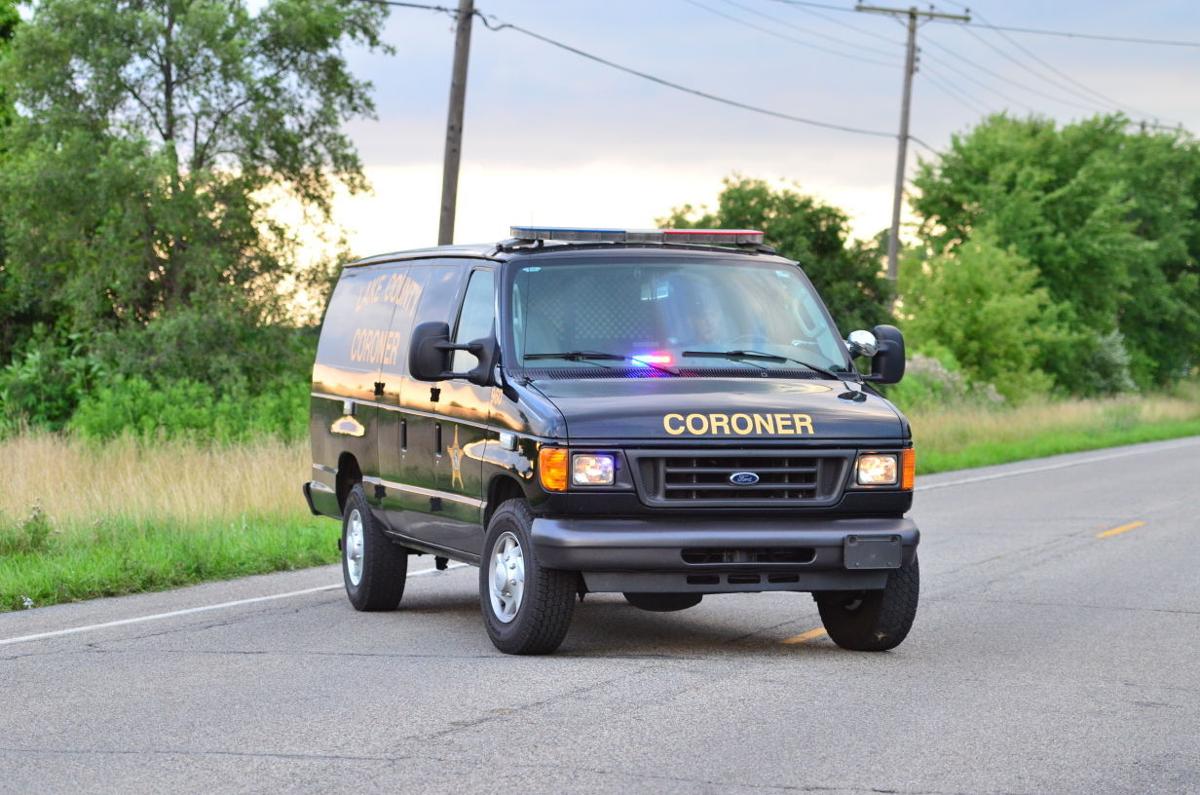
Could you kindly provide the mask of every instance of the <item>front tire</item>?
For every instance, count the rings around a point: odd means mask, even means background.
[[[512,499],[501,504],[490,519],[484,540],[479,579],[481,608],[487,632],[496,648],[507,654],[547,654],[558,648],[567,634],[573,614],[578,584],[578,573],[544,568],[538,561],[531,540],[532,514],[524,500]]]
[[[919,564],[915,554],[911,561],[890,572],[884,590],[849,592],[827,592],[814,594],[825,629],[831,639],[842,648],[859,651],[885,651],[896,647],[906,638],[914,621],[919,599]]]
[[[407,571],[407,552],[384,535],[367,502],[361,484],[357,484],[350,491],[343,510],[342,549],[342,565],[345,588],[350,602],[358,611],[386,611],[396,609],[403,595]]]

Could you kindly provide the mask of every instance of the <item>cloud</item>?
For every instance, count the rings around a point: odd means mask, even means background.
[[[725,164],[716,160],[685,168],[620,160],[600,160],[564,167],[497,166],[475,161],[465,161],[461,175],[455,240],[459,242],[491,242],[506,238],[510,225],[607,226],[637,228],[651,227],[674,207],[685,203],[714,205],[724,177],[730,173]],[[441,162],[398,166],[369,166],[366,171],[374,192],[354,197],[340,196],[335,203],[335,220],[345,227],[352,252],[362,255],[429,246],[436,242],[441,185]],[[823,171],[824,177],[804,183],[800,189],[848,211],[854,235],[869,238],[890,222],[891,186],[885,182],[850,185],[838,179],[835,169]],[[781,182],[771,171],[746,169],[744,173]]]

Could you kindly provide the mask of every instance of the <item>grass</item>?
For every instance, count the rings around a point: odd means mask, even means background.
[[[922,474],[998,464],[1039,457],[1196,435],[1200,435],[1200,387],[1192,383],[1169,395],[1096,399],[1072,399],[1003,409],[989,408],[956,408],[910,415],[918,456],[918,474]]]
[[[229,446],[202,446],[180,441],[148,445],[124,439],[99,445],[50,434],[26,434],[0,441],[0,593],[0,611],[103,596],[167,588],[204,581],[336,562],[337,524],[310,515],[298,488],[311,471],[308,446],[268,440]]]
[[[96,597],[162,589],[205,581],[329,563],[336,560],[336,525],[332,523],[271,517],[232,524],[189,523],[174,521],[139,522],[119,519],[101,521],[88,528],[71,528],[59,537],[51,536],[44,544],[6,553],[0,559],[0,610],[12,610]]]
[[[0,442],[0,611],[89,598],[173,587],[197,582],[335,562],[337,524],[309,515],[298,486],[310,476],[308,444],[268,440],[232,445],[203,445],[182,441],[149,444],[126,440],[92,444],[72,437],[27,432]],[[963,408],[912,413],[920,473],[995,464],[1041,456],[1200,434],[1200,386],[1191,384],[1170,395],[1042,403],[1007,409]]]

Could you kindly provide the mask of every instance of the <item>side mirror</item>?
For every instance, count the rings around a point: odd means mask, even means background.
[[[494,384],[494,374],[499,352],[498,343],[494,335],[462,344],[451,343],[449,339],[449,326],[446,322],[433,321],[420,324],[414,330],[410,344],[409,361],[409,371],[413,378],[423,381],[439,381],[457,378],[464,378],[474,384],[485,386]],[[478,365],[468,372],[456,373],[450,370],[453,351],[466,350],[478,359]]]
[[[883,384],[894,384],[900,382],[905,372],[906,364],[905,346],[902,333],[893,325],[878,325],[873,328],[873,335],[877,342],[876,351],[872,358],[870,375],[866,379],[873,382]]]
[[[870,358],[875,356],[878,349],[878,342],[876,337],[872,332],[860,329],[851,332],[846,340],[846,344],[852,357],[864,356]]]

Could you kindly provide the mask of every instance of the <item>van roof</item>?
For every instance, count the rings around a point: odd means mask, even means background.
[[[398,251],[370,256],[347,263],[345,267],[356,267],[395,261],[436,257],[441,258],[484,259],[504,261],[517,257],[579,251],[596,251],[639,250],[662,253],[673,252],[686,252],[741,256],[777,256],[774,249],[766,245],[740,246],[689,243],[657,242],[533,241],[511,238],[497,243],[449,245]]]

